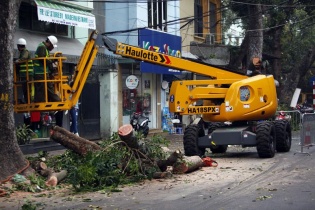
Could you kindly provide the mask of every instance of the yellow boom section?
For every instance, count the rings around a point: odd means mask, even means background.
[[[190,72],[202,75],[209,76],[216,79],[224,79],[228,78],[239,79],[244,79],[248,77],[248,76],[239,73],[221,69],[216,67],[207,65],[184,59],[167,55],[162,53],[156,52],[125,44],[118,42],[116,48],[115,54],[117,54],[126,57],[132,58],[143,61],[159,65],[165,66],[171,68]]]
[[[35,111],[50,111],[69,110],[76,104],[80,96],[98,50],[98,46],[94,44],[98,34],[96,30],[91,33],[82,53],[78,64],[77,64],[74,83],[71,87],[69,84],[69,77],[64,75],[62,71],[63,67],[63,61],[68,58],[62,56],[61,52],[58,52],[46,58],[31,59],[34,60],[42,60],[44,64],[44,80],[32,80],[32,75],[28,71],[28,61],[23,62],[14,65],[14,112],[21,113]],[[44,87],[43,91],[45,95],[45,101],[35,103],[33,100],[34,94],[35,96],[34,87],[35,83],[43,83]],[[52,102],[48,100],[47,87],[48,83],[52,83],[54,88],[54,93],[60,97],[61,101],[59,102]],[[54,74],[48,74],[48,65],[46,65],[48,60],[54,61],[57,65]],[[17,67],[22,63],[26,65],[26,77],[20,78]],[[27,94],[27,100],[23,102],[19,99],[22,91],[23,84],[26,84]]]

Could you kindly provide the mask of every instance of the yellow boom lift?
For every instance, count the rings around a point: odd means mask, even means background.
[[[27,76],[26,80],[20,82],[18,76],[16,69],[17,65],[14,65],[14,108],[15,112],[20,113],[30,112],[35,111],[55,111],[68,110],[76,104],[79,99],[81,93],[97,53],[98,47],[95,43],[98,33],[95,29],[90,35],[88,40],[85,45],[78,63],[75,70],[75,77],[73,81],[73,85],[70,86],[68,76],[64,76],[62,71],[63,67],[63,62],[67,58],[62,56],[61,52],[57,52],[49,57],[45,58],[37,58],[31,60],[43,60],[44,66],[44,73],[45,77],[44,80],[30,80],[28,73],[26,74]],[[45,94],[45,101],[38,103],[33,103],[32,101],[34,84],[38,82],[44,83],[45,88],[43,91]],[[54,84],[54,89],[55,93],[59,95],[62,100],[59,102],[49,102],[47,92],[47,83],[50,82]],[[18,93],[20,88],[22,88],[22,83],[27,83],[28,103],[22,103],[18,98]],[[57,63],[56,70],[52,76],[45,73],[49,71],[48,70],[47,60],[51,60],[56,63]],[[23,62],[26,66],[28,72],[28,61]]]
[[[200,115],[203,117],[198,118],[190,125],[185,130],[183,139],[185,155],[191,156],[195,155],[204,156],[206,147],[211,149],[212,153],[222,153],[226,152],[228,145],[241,145],[244,147],[256,147],[259,157],[266,158],[270,158],[274,156],[276,151],[281,152],[286,152],[290,151],[291,145],[291,127],[289,121],[272,121],[277,108],[277,99],[275,82],[272,75],[263,75],[249,76],[236,72],[192,60],[175,57],[118,42],[114,39],[104,36],[103,40],[106,47],[117,55],[168,67],[172,69],[176,69],[198,74],[208,76],[209,80],[193,80],[173,81],[171,85],[169,103],[169,108],[171,112],[183,115]],[[196,102],[201,100],[203,102],[201,106],[195,106]],[[208,130],[207,135],[204,130]]]

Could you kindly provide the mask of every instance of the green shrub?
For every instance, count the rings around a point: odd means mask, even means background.
[[[22,124],[17,127],[16,132],[17,140],[19,145],[22,145],[30,143],[31,138],[33,137],[34,133],[29,127],[28,125]]]

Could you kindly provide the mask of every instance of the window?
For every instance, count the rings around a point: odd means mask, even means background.
[[[194,17],[195,17],[194,24],[194,31],[196,36],[198,36],[202,37],[203,35],[203,9],[201,0],[195,0],[194,5],[195,12]]]
[[[66,25],[57,24],[48,22],[40,21],[38,19],[36,6],[32,6],[32,5],[25,2],[22,2],[19,11],[19,27],[20,29],[24,29],[36,31],[45,32],[53,34],[58,35],[68,36],[68,26]]]
[[[167,24],[166,26],[167,18],[167,1],[163,0],[149,0],[148,3],[148,27],[151,28],[155,29],[159,29],[166,32],[167,30]]]
[[[210,33],[213,34],[217,34],[217,15],[216,4],[212,3],[210,3]]]

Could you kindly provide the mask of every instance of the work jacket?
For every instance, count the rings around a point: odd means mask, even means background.
[[[28,73],[29,77],[32,76],[33,76],[33,61],[29,59],[31,59],[31,57],[29,52],[25,47],[21,52],[20,50],[19,61],[21,63],[17,64],[19,65],[19,76],[22,77],[26,77],[26,72],[28,69]]]
[[[38,46],[35,53],[35,58],[40,58],[49,57],[49,52],[46,47],[44,43],[45,42],[41,42]],[[34,60],[34,73],[35,75],[40,74],[44,74],[44,60],[42,59],[38,59],[40,60]],[[51,60],[46,60],[46,73],[50,73]]]

